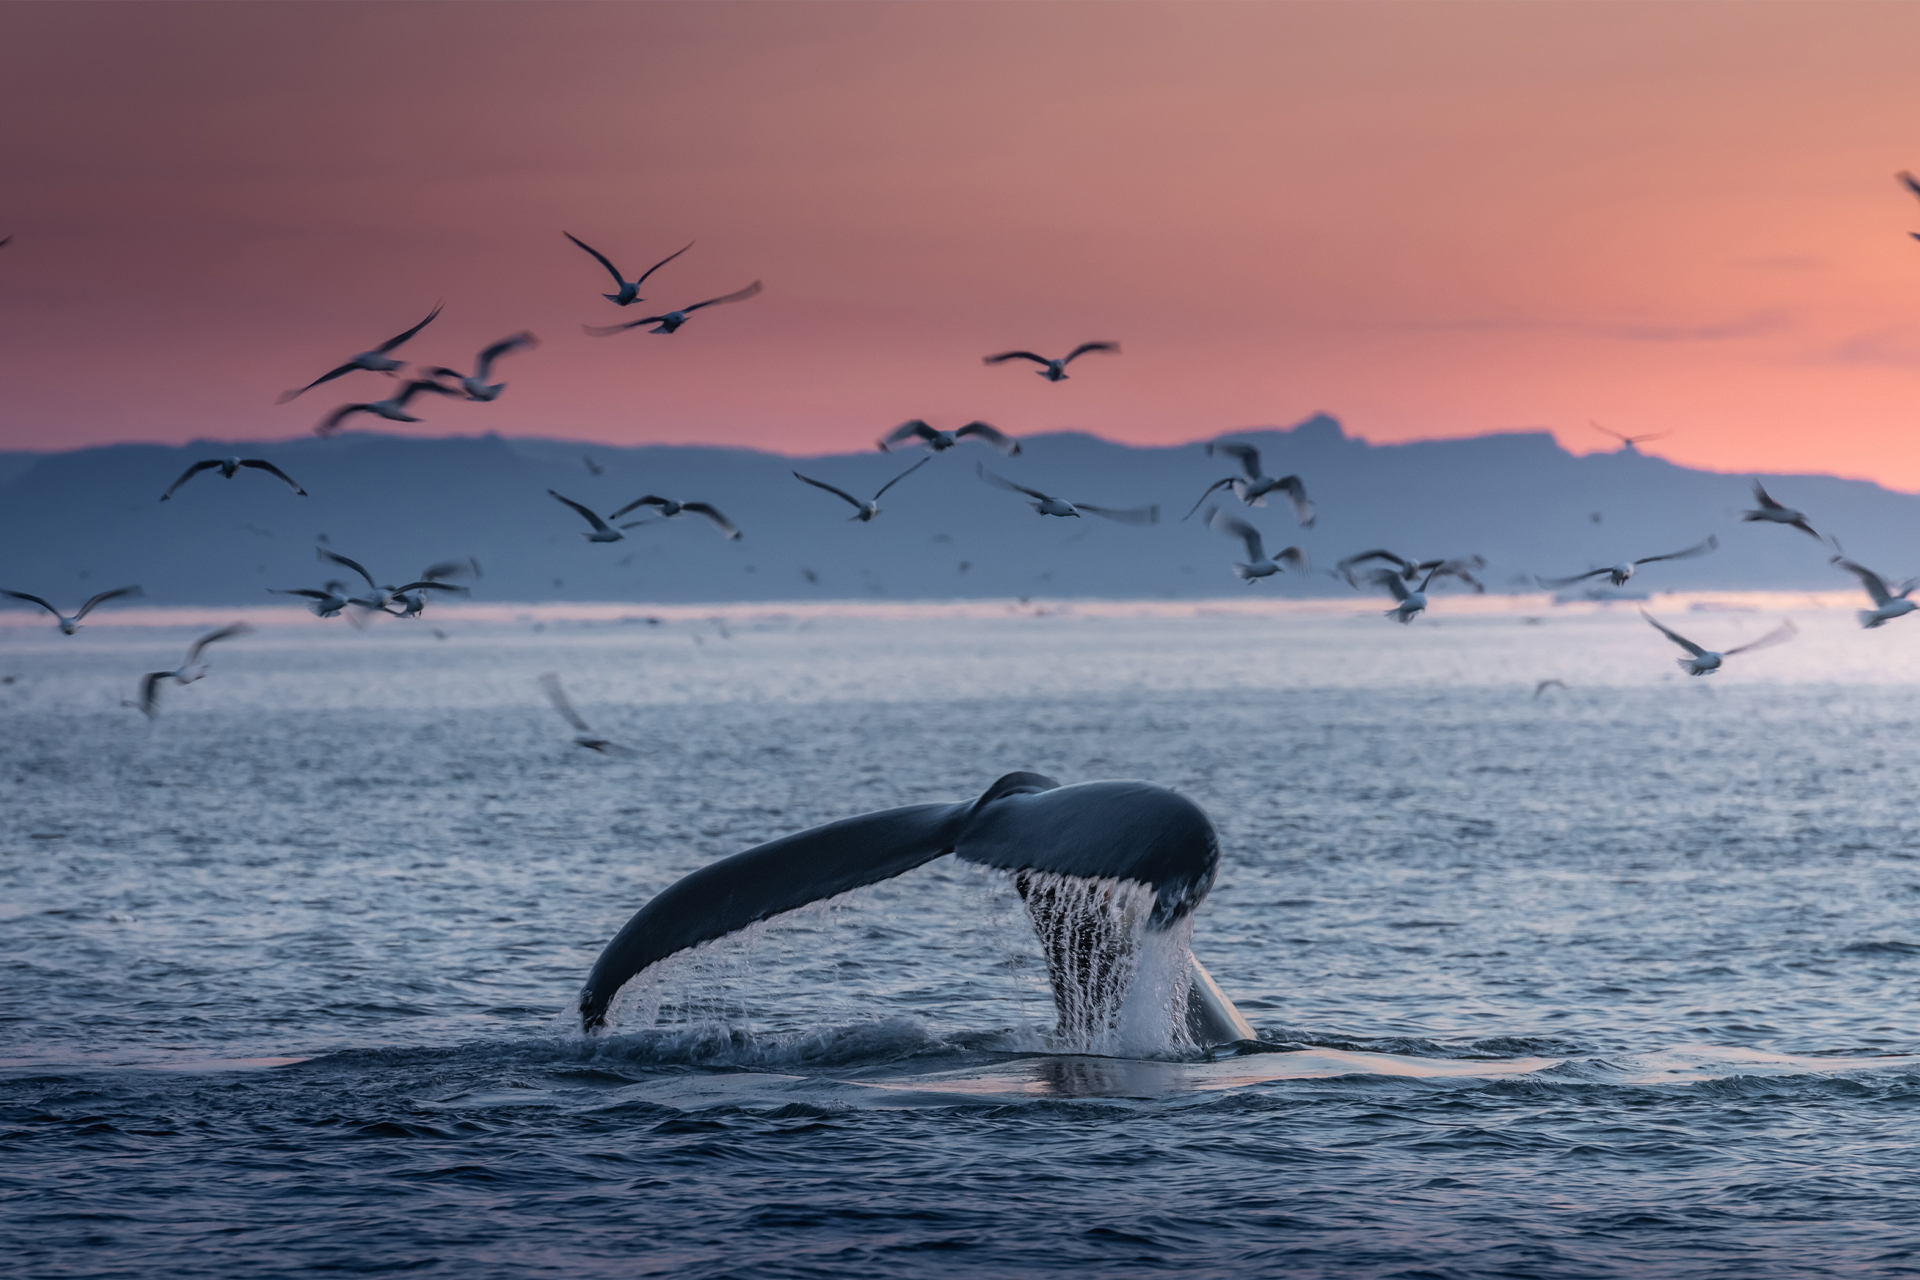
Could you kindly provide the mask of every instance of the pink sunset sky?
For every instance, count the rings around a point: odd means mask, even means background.
[[[388,380],[358,372],[282,408],[274,396],[412,324],[441,300],[446,312],[401,354],[459,366],[488,341],[531,328],[543,345],[503,363],[509,391],[492,405],[423,399],[417,433],[737,444],[801,453],[860,448],[906,417],[1170,444],[1327,411],[1373,442],[1546,428],[1579,452],[1613,446],[1588,420],[1631,433],[1671,432],[1645,451],[1720,470],[1827,471],[1920,491],[1920,215],[1893,175],[1920,164],[1920,6],[1874,3],[1603,3],[10,4],[0,54],[0,234],[16,237],[0,254],[0,449],[302,435],[335,404],[386,395]],[[612,284],[561,230],[606,250],[629,274],[697,239],[644,293],[671,307],[765,280],[760,298],[699,314],[676,336],[586,337],[580,327],[632,318],[598,296]],[[1060,354],[1086,339],[1118,339],[1123,355],[1085,357],[1059,385],[980,357],[1013,346]]]

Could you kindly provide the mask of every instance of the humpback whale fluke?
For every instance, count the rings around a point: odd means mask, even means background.
[[[1069,1005],[1081,1006],[1062,984],[1104,982],[1124,957],[1094,951],[1117,944],[1100,930],[1074,926],[1064,931],[1043,922],[1060,903],[1059,879],[1136,886],[1152,895],[1144,923],[1147,932],[1164,932],[1188,918],[1213,885],[1219,858],[1218,836],[1203,809],[1173,791],[1143,782],[1101,781],[1064,786],[1038,773],[1016,772],[1001,777],[976,800],[912,805],[847,818],[774,840],[710,864],[668,887],[639,910],[604,948],[577,1001],[584,1031],[603,1027],[613,998],[627,982],[659,961],[800,907],[902,874],[946,854],[1013,873],[1040,936],[1065,1028]],[[1195,959],[1185,1005],[1187,1030],[1194,1042],[1208,1046],[1254,1038],[1253,1031]]]

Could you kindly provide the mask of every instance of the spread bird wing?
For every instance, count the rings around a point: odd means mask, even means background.
[[[1073,504],[1078,510],[1121,523],[1140,525],[1158,524],[1159,508],[1157,504],[1134,508],[1122,509],[1113,509],[1077,502]]]
[[[1315,508],[1308,496],[1303,482],[1298,475],[1289,475],[1279,479],[1277,487],[1286,493],[1297,522],[1302,528],[1310,528],[1314,525],[1316,518]]]
[[[137,706],[141,713],[150,719],[156,717],[158,706],[158,694],[160,686],[172,673],[168,672],[150,672],[142,678]]]
[[[239,462],[242,467],[262,470],[284,482],[300,496],[308,496],[306,491],[289,476],[272,463],[259,459],[244,459]]]
[[[652,266],[634,282],[636,290],[654,273],[662,267],[693,247],[694,242],[690,242],[683,249],[672,254]]]
[[[318,600],[323,600],[334,598],[332,593],[317,589],[267,589],[270,593],[291,594]]]
[[[538,339],[529,332],[523,332],[499,341],[482,350],[478,356],[475,376],[475,380],[484,382],[489,375],[492,364],[501,357],[512,352],[537,346]]]
[[[1556,590],[1564,588],[1593,577],[1610,574],[1611,568],[1599,568],[1577,575],[1555,578],[1544,578],[1536,576],[1533,580],[1542,587]]]
[[[797,478],[808,484],[837,495],[858,509],[864,510],[865,504],[844,491],[832,485],[803,475],[795,470],[792,474]]]
[[[1896,175],[1898,179],[1909,192],[1920,198],[1920,179],[1916,179],[1912,173],[1903,170]]]
[[[1756,500],[1763,510],[1786,510],[1784,506],[1771,498],[1759,481],[1753,480],[1752,486]]]
[[[669,500],[659,496],[649,494],[633,501],[611,514],[608,519],[617,519],[641,506],[652,506],[664,508],[669,504]]]
[[[364,403],[342,405],[314,428],[314,433],[324,438],[329,438],[338,431],[345,419],[357,413],[371,411],[371,405]]]
[[[976,466],[977,474],[987,482],[1007,490],[1017,492],[1038,500],[1045,501],[1050,495],[1014,483],[984,468],[983,463]]]
[[[1884,581],[1876,574],[1862,566],[1843,557],[1837,556],[1830,562],[1840,566],[1855,575],[1860,581],[1876,605],[1883,607],[1892,601],[1893,596]]]
[[[1208,527],[1224,535],[1238,538],[1243,541],[1249,560],[1256,563],[1266,559],[1262,536],[1258,530],[1248,522],[1227,514],[1217,507],[1210,508],[1207,518]]]
[[[460,391],[445,386],[436,381],[425,379],[408,381],[397,396],[392,397],[392,403],[399,407],[404,408],[412,398],[424,391],[449,396],[461,395]]]
[[[317,386],[345,375],[360,367],[356,363],[350,362],[333,369],[301,388],[284,392],[277,398],[276,403],[285,404]]]
[[[1062,361],[1063,365],[1070,363],[1081,355],[1093,352],[1108,352],[1119,353],[1119,344],[1114,342],[1097,341],[1083,343],[1078,346]]]
[[[592,730],[571,704],[556,673],[550,672],[540,675],[539,681],[553,707],[578,733],[591,734]]]
[[[1797,626],[1789,619],[1771,632],[1748,644],[1724,651],[1724,656],[1732,656],[1740,653],[1758,650],[1780,644],[1792,638],[1798,634]]]
[[[1189,519],[1200,506],[1212,494],[1223,487],[1229,487],[1236,483],[1236,477],[1226,477],[1209,486],[1202,494],[1187,514],[1182,521]]]
[[[704,516],[714,524],[729,540],[738,541],[742,536],[741,531],[726,517],[712,505],[702,502],[683,503],[683,510],[695,512]]]
[[[881,451],[889,451],[890,446],[910,439],[917,438],[932,442],[938,438],[938,432],[923,420],[914,419],[903,423],[878,441]]]
[[[1717,535],[1709,535],[1709,537],[1700,543],[1681,551],[1638,559],[1632,562],[1636,565],[1698,557],[1717,549],[1718,544]]]
[[[361,575],[371,590],[380,591],[379,586],[375,583],[370,574],[361,564],[352,559],[326,548],[316,548],[317,559],[323,562],[331,562],[348,568]]]
[[[762,292],[763,284],[757,280],[748,286],[735,292],[706,300],[680,309],[682,314],[687,314],[709,306],[732,303],[753,297]]]
[[[598,533],[608,531],[608,525],[595,513],[583,505],[559,494],[551,488],[546,491],[556,499],[574,510],[589,522]]]
[[[145,595],[142,588],[136,584],[99,593],[87,600],[74,615],[75,621],[85,618],[97,606],[110,600],[123,597],[137,597]]]
[[[1233,457],[1239,461],[1247,478],[1254,480],[1262,478],[1261,466],[1258,450],[1252,446],[1236,442],[1209,442],[1204,449],[1210,457],[1217,453]]]
[[[251,633],[254,628],[244,623],[236,623],[206,634],[197,639],[190,648],[185,665],[190,666],[197,662],[203,650],[209,645],[227,639]]]
[[[1656,620],[1643,609],[1640,615],[1659,631],[1694,657],[1703,657],[1707,651],[1700,646],[1680,635]]]
[[[10,590],[0,589],[0,594],[12,598],[37,604],[58,619],[62,617],[56,608],[45,600],[37,596]]]
[[[610,274],[618,285],[624,287],[626,282],[620,272],[606,256],[571,234],[563,231],[563,235],[599,262]]]
[[[1032,361],[1042,365],[1050,365],[1051,361],[1047,358],[1034,353],[1022,350],[1016,350],[983,357],[983,364],[994,365],[1010,360],[1021,359]]]
[[[956,430],[954,434],[956,439],[970,437],[978,438],[988,443],[1008,456],[1017,456],[1023,451],[1019,442],[985,421],[972,421]]]
[[[428,578],[392,588],[392,594],[397,595],[418,590],[437,590],[463,595],[470,595],[470,588],[463,585],[444,582]]]
[[[1409,598],[1410,594],[1400,574],[1394,571],[1381,569],[1374,572],[1371,576],[1371,580],[1375,585],[1387,588],[1397,601],[1404,602]]]
[[[437,304],[430,313],[421,321],[409,329],[390,339],[375,349],[379,353],[386,354],[408,341],[436,318],[441,311],[441,304]]]
[[[169,500],[174,493],[191,478],[203,470],[219,467],[221,463],[216,459],[209,459],[197,462],[188,467],[160,498],[163,502]]]
[[[874,495],[875,502],[889,489],[912,473],[932,460],[928,457],[915,464],[886,483]]]
[[[601,326],[582,326],[584,332],[590,336],[604,337],[642,326],[658,323],[666,319],[666,314],[644,317],[640,319],[615,325]]]

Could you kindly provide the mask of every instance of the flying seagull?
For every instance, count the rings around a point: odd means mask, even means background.
[[[1088,512],[1118,522],[1132,524],[1153,524],[1158,522],[1159,509],[1157,505],[1125,509],[1115,509],[1073,502],[1016,484],[985,469],[983,465],[978,465],[977,472],[984,480],[999,487],[1022,494],[1033,500],[1028,503],[1041,516],[1076,517]]]
[[[182,666],[174,670],[146,673],[141,682],[138,709],[151,720],[157,715],[159,687],[170,678],[175,684],[186,685],[203,678],[207,672],[207,665],[200,661],[201,652],[209,645],[219,641],[250,633],[254,629],[244,623],[237,623],[203,635],[193,643]]]
[[[441,306],[437,305],[426,318],[411,328],[369,351],[365,351],[299,389],[286,392],[279,397],[278,403],[284,404],[317,386],[356,370],[363,370],[385,373],[391,376],[406,363],[388,355],[415,335],[440,314]]]
[[[1556,678],[1548,678],[1540,681],[1536,684],[1533,694],[1533,699],[1537,700],[1550,688],[1557,687],[1565,691],[1567,687],[1563,680]]]
[[[1640,613],[1649,623],[1688,653],[1690,657],[1677,660],[1680,667],[1690,675],[1709,675],[1718,671],[1726,657],[1775,645],[1785,641],[1797,634],[1797,629],[1790,619],[1770,633],[1748,644],[1721,652],[1709,651],[1680,635],[1656,620],[1643,609]]]
[[[307,496],[306,491],[276,466],[266,460],[233,458],[223,459],[207,459],[196,462],[186,469],[159,500],[163,502],[169,500],[178,489],[194,476],[204,470],[218,468],[224,478],[231,479],[242,467],[262,470],[282,480],[300,496]]]
[[[936,430],[923,420],[914,419],[902,424],[877,442],[881,451],[888,452],[891,446],[913,439],[924,441],[936,453],[956,446],[961,439],[969,437],[979,438],[1010,457],[1022,453],[1021,445],[990,424],[980,421],[971,422],[952,432]]]
[[[685,512],[693,512],[704,516],[713,523],[729,541],[739,541],[742,536],[741,531],[715,507],[705,502],[680,502],[654,495],[646,495],[628,504],[609,516],[608,520],[616,520],[639,507],[652,506],[658,509],[659,518],[666,519],[674,518]],[[630,528],[649,521],[637,521],[620,528]]]
[[[1191,517],[1209,495],[1222,488],[1229,488],[1247,505],[1264,507],[1266,495],[1281,490],[1287,495],[1297,521],[1302,527],[1311,528],[1316,519],[1313,505],[1307,496],[1303,482],[1296,474],[1278,478],[1268,477],[1262,473],[1258,450],[1252,446],[1234,442],[1209,442],[1204,448],[1208,455],[1225,454],[1238,460],[1244,473],[1242,477],[1229,476],[1209,485],[1183,520]]]
[[[1050,382],[1062,381],[1068,377],[1064,367],[1080,356],[1092,352],[1119,352],[1119,345],[1114,342],[1087,342],[1078,346],[1064,358],[1053,359],[1023,350],[1010,351],[982,358],[984,364],[995,365],[1014,359],[1022,359],[1041,364],[1043,368],[1035,372]]]
[[[1652,556],[1624,562],[1563,578],[1535,578],[1536,583],[1545,588],[1560,589],[1590,578],[1604,575],[1609,577],[1612,586],[1620,587],[1634,576],[1637,566],[1650,563],[1698,557],[1717,549],[1717,536],[1711,535],[1701,543],[1678,552]]]
[[[1374,572],[1371,579],[1375,585],[1385,587],[1397,600],[1395,608],[1388,610],[1385,615],[1404,625],[1410,623],[1416,615],[1425,610],[1428,603],[1426,589],[1439,571],[1431,570],[1415,589],[1395,571],[1382,569]]]
[[[556,673],[550,672],[540,675],[539,681],[556,711],[576,730],[575,743],[585,748],[604,754],[611,752],[626,755],[634,754],[631,750],[596,735],[571,704]]]
[[[1783,506],[1770,497],[1758,480],[1753,480],[1752,484],[1758,508],[1741,512],[1743,522],[1772,522],[1797,528],[1820,540],[1825,540],[1810,525],[1803,513]]]
[[[624,534],[619,530],[611,527],[595,513],[583,505],[559,494],[551,489],[547,489],[548,493],[557,500],[576,511],[592,525],[592,532],[581,535],[591,542],[608,543],[624,539]]]
[[[469,377],[454,369],[439,366],[428,371],[435,379],[445,377],[454,379],[469,400],[488,402],[497,399],[507,383],[488,384],[485,380],[489,377],[492,363],[508,353],[537,346],[539,341],[529,332],[522,332],[486,347],[478,354],[475,372]]]
[[[369,611],[387,612],[402,617],[417,617],[424,605],[418,593],[427,590],[446,591],[464,595],[470,593],[466,587],[437,580],[438,576],[434,571],[450,569],[449,565],[433,565],[419,580],[398,586],[376,583],[367,569],[357,561],[326,548],[316,548],[317,558],[353,570],[366,581],[372,594],[369,599],[347,599],[344,604],[358,606]],[[390,606],[397,600],[406,605],[405,611],[396,613]]]
[[[1864,567],[1841,556],[1834,556],[1831,562],[1854,574],[1868,593],[1875,607],[1871,610],[1860,610],[1856,615],[1864,629],[1872,629],[1896,618],[1919,609],[1920,605],[1907,597],[1920,581],[1909,580],[1901,584],[1901,590],[1893,593],[1882,578]]]
[[[762,291],[762,282],[756,281],[746,287],[733,293],[710,299],[666,313],[612,326],[583,326],[584,331],[591,336],[609,336],[627,330],[651,324],[657,325],[651,333],[672,334],[685,324],[692,313],[709,306],[731,303],[751,298]]]
[[[1245,543],[1249,563],[1234,563],[1233,572],[1240,578],[1250,584],[1258,579],[1280,573],[1286,568],[1304,570],[1308,563],[1305,553],[1298,546],[1289,546],[1270,559],[1266,554],[1261,533],[1249,523],[1223,512],[1217,507],[1209,507],[1206,518],[1209,527],[1227,536],[1239,538]]]
[[[338,616],[351,602],[345,593],[348,589],[344,583],[338,580],[330,580],[320,589],[267,589],[272,594],[290,594],[307,598],[312,602],[310,606],[315,616],[322,618]]]
[[[39,605],[55,617],[62,633],[69,636],[75,634],[82,620],[95,608],[105,602],[119,597],[138,597],[144,594],[140,586],[133,585],[100,593],[90,598],[70,617],[63,615],[52,605],[42,598],[30,594],[9,590],[0,589],[0,594],[5,596]]]
[[[642,300],[638,293],[639,288],[650,275],[691,248],[693,243],[661,260],[634,281],[627,282],[622,274],[608,258],[570,233],[563,231],[563,235],[598,261],[614,278],[618,287],[618,293],[602,295],[619,306],[627,306]]]
[[[1599,432],[1606,434],[1620,441],[1622,446],[1618,452],[1631,453],[1638,453],[1636,446],[1639,442],[1660,439],[1672,433],[1668,432],[1651,433],[1629,436],[1601,426],[1596,422],[1590,420],[1589,425]]]
[[[1370,560],[1383,560],[1398,566],[1398,575],[1409,584],[1424,575],[1431,579],[1456,577],[1482,595],[1486,587],[1472,575],[1486,566],[1485,558],[1476,554],[1468,557],[1419,561],[1409,560],[1385,549],[1374,549],[1347,557],[1336,564],[1335,574],[1345,579],[1349,585],[1359,587],[1353,576],[1353,568]]]
[[[371,413],[392,421],[411,423],[421,420],[405,411],[410,400],[422,392],[430,392],[441,395],[456,396],[461,393],[432,380],[418,379],[407,381],[396,394],[382,401],[342,405],[314,428],[314,433],[327,439],[340,430],[345,419],[357,413]]]
[[[869,501],[863,502],[835,486],[807,477],[796,471],[791,474],[808,484],[837,495],[856,508],[856,514],[850,519],[869,523],[880,511],[878,500],[889,488],[932,460],[928,456],[882,486]]]

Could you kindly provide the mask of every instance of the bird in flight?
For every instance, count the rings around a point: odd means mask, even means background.
[[[1264,507],[1266,496],[1276,491],[1285,492],[1298,524],[1311,529],[1316,519],[1314,507],[1308,497],[1302,480],[1296,474],[1275,478],[1263,475],[1258,450],[1253,446],[1235,442],[1210,442],[1204,447],[1207,455],[1224,454],[1239,460],[1244,475],[1226,477],[1209,486],[1182,520],[1188,519],[1213,492],[1228,487],[1246,505]]]
[[[1591,578],[1604,575],[1609,577],[1612,586],[1620,587],[1634,576],[1637,566],[1657,562],[1692,558],[1707,554],[1718,547],[1717,536],[1711,534],[1707,539],[1696,545],[1677,552],[1620,562],[1611,566],[1591,570],[1581,574],[1560,578],[1534,578],[1540,586],[1552,589],[1560,589]]]
[[[1157,505],[1125,509],[1115,509],[1074,502],[1019,485],[985,469],[983,465],[977,467],[977,472],[984,480],[999,487],[1022,494],[1032,500],[1028,504],[1041,516],[1077,517],[1085,513],[1128,524],[1156,524],[1160,511]]]
[[[89,599],[71,616],[62,615],[54,606],[40,597],[16,591],[0,589],[0,595],[36,604],[45,609],[55,617],[62,633],[69,636],[75,634],[84,618],[98,606],[113,599],[125,597],[138,597],[144,594],[140,586],[134,585],[99,593]]]
[[[932,458],[926,457],[890,480],[877,491],[871,500],[863,502],[835,486],[806,476],[796,471],[791,474],[810,485],[837,495],[856,508],[856,514],[849,519],[861,522],[869,522],[880,513],[878,500],[888,489],[929,462]]]
[[[592,531],[583,535],[589,542],[607,543],[623,540],[624,534],[619,530],[611,527],[595,513],[583,505],[559,494],[551,489],[547,489],[548,494],[575,511],[590,523]]]
[[[475,371],[471,378],[452,368],[437,367],[428,371],[434,379],[445,377],[454,379],[469,400],[488,402],[497,399],[507,384],[503,383],[487,384],[493,362],[512,352],[537,346],[539,341],[529,332],[523,332],[488,346],[478,354]]]
[[[1820,540],[1825,541],[1810,525],[1803,513],[1784,506],[1771,498],[1759,481],[1753,480],[1752,485],[1758,508],[1741,512],[1743,522],[1771,522],[1797,528]]]
[[[382,401],[344,405],[338,408],[314,428],[314,433],[324,438],[330,438],[341,429],[346,418],[358,413],[371,413],[388,420],[409,423],[419,422],[419,418],[406,412],[406,406],[416,395],[426,392],[448,396],[459,396],[460,392],[428,379],[416,379],[406,382],[396,394]]]
[[[577,745],[604,754],[632,755],[636,753],[607,739],[598,737],[571,704],[556,672],[541,674],[539,681],[554,709],[577,731],[574,741]]]
[[[706,307],[737,302],[758,295],[762,290],[762,282],[756,281],[748,286],[733,293],[710,299],[659,315],[644,317],[635,321],[609,326],[583,326],[584,331],[591,336],[603,337],[650,324],[657,325],[650,332],[662,334],[672,334],[685,324],[693,313]]]
[[[739,541],[742,536],[741,531],[715,507],[705,502],[680,502],[654,495],[645,495],[609,515],[608,520],[616,520],[639,507],[652,506],[658,510],[658,519],[678,518],[683,512],[693,512],[709,519],[729,541]],[[637,521],[620,528],[631,528],[650,521]]]
[[[1082,355],[1093,352],[1120,352],[1119,344],[1112,342],[1087,342],[1079,345],[1064,358],[1054,359],[1023,350],[1010,351],[982,358],[984,364],[995,365],[1011,360],[1022,359],[1034,362],[1044,367],[1036,373],[1052,383],[1067,380],[1066,366]]]
[[[1384,549],[1374,549],[1345,558],[1337,563],[1335,573],[1346,580],[1350,586],[1358,586],[1352,572],[1354,567],[1369,560],[1383,560],[1398,566],[1399,577],[1409,583],[1425,574],[1432,578],[1455,577],[1483,595],[1486,587],[1472,573],[1485,567],[1486,561],[1480,554],[1459,558],[1412,561]]]
[[[1639,442],[1663,438],[1672,433],[1668,432],[1651,433],[1629,436],[1601,426],[1597,422],[1589,421],[1591,427],[1620,441],[1622,448],[1616,452],[1638,453],[1636,446]]]
[[[1885,581],[1876,574],[1862,566],[1841,556],[1834,556],[1831,562],[1854,574],[1868,593],[1875,607],[1870,610],[1860,610],[1856,615],[1863,628],[1872,629],[1920,608],[1920,604],[1908,598],[1920,581],[1909,580],[1901,584],[1901,588],[1897,593],[1890,590]]]
[[[1771,632],[1748,644],[1721,652],[1709,651],[1680,635],[1656,620],[1643,609],[1640,613],[1650,624],[1688,653],[1689,657],[1677,660],[1680,667],[1690,675],[1698,676],[1714,674],[1719,670],[1725,658],[1779,644],[1797,635],[1797,629],[1790,619]]]
[[[141,682],[138,709],[151,720],[157,715],[159,690],[163,682],[170,679],[177,685],[187,685],[205,677],[208,667],[199,659],[203,651],[209,644],[249,633],[254,629],[244,623],[237,623],[203,635],[193,643],[183,664],[175,670],[146,673]]]
[[[1375,585],[1385,587],[1396,599],[1396,606],[1384,615],[1404,625],[1410,623],[1415,616],[1426,609],[1428,601],[1425,591],[1439,571],[1438,567],[1429,571],[1416,589],[1397,572],[1383,569],[1375,571],[1371,578]]]
[[[971,422],[951,432],[937,430],[924,421],[916,419],[902,424],[877,442],[881,451],[889,453],[891,446],[915,439],[925,442],[933,452],[937,453],[956,446],[961,439],[971,437],[983,440],[1009,457],[1022,453],[1021,444],[984,421]]]
[[[1556,687],[1564,690],[1568,687],[1563,680],[1556,678],[1548,678],[1540,681],[1536,684],[1533,694],[1533,699],[1537,700],[1545,693],[1547,689]]]
[[[368,351],[361,352],[345,363],[324,374],[304,387],[283,393],[277,402],[284,404],[317,386],[357,370],[386,373],[391,376],[404,365],[404,361],[392,358],[389,354],[417,334],[440,314],[441,306],[437,305],[426,318],[411,328]]]
[[[1246,547],[1248,563],[1234,563],[1233,569],[1236,576],[1250,584],[1259,579],[1277,574],[1288,568],[1303,570],[1309,566],[1306,554],[1298,546],[1289,546],[1271,558],[1266,555],[1261,532],[1249,523],[1222,511],[1217,506],[1209,508],[1205,519],[1209,527],[1227,536],[1241,539]]]
[[[316,617],[325,618],[337,616],[352,602],[345,593],[348,589],[344,583],[338,580],[330,580],[320,589],[267,589],[272,594],[290,594],[307,598],[312,602],[310,606]]]
[[[306,491],[281,470],[268,461],[257,459],[243,459],[234,457],[225,459],[208,459],[199,461],[189,466],[160,498],[162,502],[169,500],[178,489],[194,476],[204,470],[219,468],[223,477],[230,480],[241,467],[262,470],[286,483],[298,496],[307,496]]]
[[[693,242],[658,262],[634,281],[626,281],[617,267],[604,255],[571,234],[563,231],[563,235],[599,262],[613,277],[618,287],[618,293],[602,295],[617,305],[624,307],[643,300],[639,295],[638,290],[647,278],[662,267],[693,247]]]

